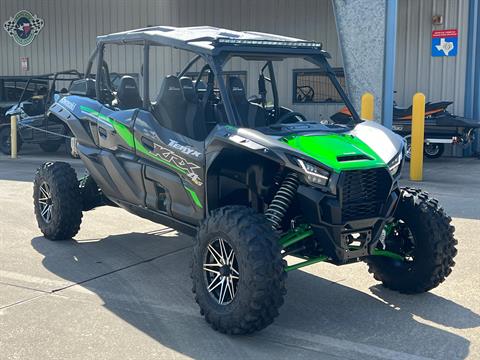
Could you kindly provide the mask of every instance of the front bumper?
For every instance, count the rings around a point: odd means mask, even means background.
[[[394,184],[374,215],[359,219],[349,219],[342,207],[341,195],[334,195],[323,192],[313,187],[305,185],[300,185],[297,192],[297,199],[306,221],[310,224],[316,239],[322,247],[322,252],[330,258],[334,263],[343,264],[355,261],[359,258],[370,255],[377,244],[384,226],[391,218],[398,203],[400,192],[398,186]],[[352,238],[355,238],[355,246],[352,246]]]

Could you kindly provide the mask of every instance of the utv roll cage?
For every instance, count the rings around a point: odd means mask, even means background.
[[[222,76],[222,67],[232,56],[238,56],[248,60],[267,60],[266,65],[262,69],[268,68],[272,85],[274,101],[278,102],[278,96],[275,78],[273,71],[272,60],[294,56],[301,57],[324,70],[345,104],[351,113],[355,123],[361,122],[360,118],[338,80],[327,60],[331,56],[322,47],[322,43],[289,37],[258,32],[245,31],[241,32],[206,26],[180,28],[167,26],[155,26],[129,31],[116,33],[97,37],[97,45],[88,62],[85,73],[85,79],[92,78],[91,72],[94,62],[98,56],[96,74],[102,74],[108,68],[104,60],[104,49],[106,44],[123,45],[136,45],[143,46],[143,108],[147,110],[150,106],[149,85],[149,54],[150,46],[167,46],[197,54],[185,67],[180,73],[181,77],[198,61],[203,59],[207,65],[202,70],[200,75],[204,74],[207,66],[216,79],[222,98],[228,98],[226,86]],[[240,119],[236,118],[232,105],[229,101],[225,101],[224,105],[229,125],[241,126]],[[99,81],[95,81],[95,91],[97,99],[102,100],[102,76],[98,76]]]
[[[83,74],[82,74],[76,70],[68,70],[64,71],[59,72],[33,76],[29,77],[25,85],[17,104],[18,107],[25,99],[25,95],[30,84],[34,81],[42,80],[46,82],[47,84],[51,81],[50,85],[48,89],[47,96],[45,99],[45,103],[49,103],[49,101],[53,100],[53,96],[55,91],[55,85],[57,81],[67,81],[72,82],[79,79],[83,78]]]

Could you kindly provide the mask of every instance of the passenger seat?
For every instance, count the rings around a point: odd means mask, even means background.
[[[247,100],[245,88],[243,83],[239,77],[231,76],[227,78],[227,90],[229,93],[236,115],[245,127],[254,128],[265,126],[267,125],[267,116],[265,109],[259,104],[252,103]]]
[[[161,125],[173,131],[186,135],[187,133],[185,124],[186,104],[178,77],[169,74],[164,80],[155,104],[153,107],[153,113],[154,115]]]
[[[205,121],[205,115],[192,81],[190,77],[183,77],[180,79],[180,83],[184,98],[187,104],[186,108],[185,121],[186,128],[187,132],[187,136],[194,139],[198,141],[202,141],[206,138],[207,134],[206,126]]]
[[[122,109],[131,109],[138,108],[142,106],[142,101],[137,84],[134,78],[130,76],[123,76],[120,81],[117,91],[118,107]]]

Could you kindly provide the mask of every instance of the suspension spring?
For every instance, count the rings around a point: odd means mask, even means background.
[[[272,224],[272,228],[275,230],[280,230],[285,215],[289,208],[296,193],[299,183],[298,177],[296,173],[287,174],[269,206],[265,213],[265,215]]]

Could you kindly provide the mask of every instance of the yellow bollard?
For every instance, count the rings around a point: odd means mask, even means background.
[[[374,97],[372,93],[367,92],[362,95],[361,102],[361,119],[368,120],[374,120]]]
[[[421,93],[416,93],[413,98],[412,123],[411,146],[410,176],[411,181],[423,181],[423,164],[424,142],[425,111],[425,96]]]
[[[16,160],[17,156],[17,116],[12,114],[11,119],[11,158]]]

